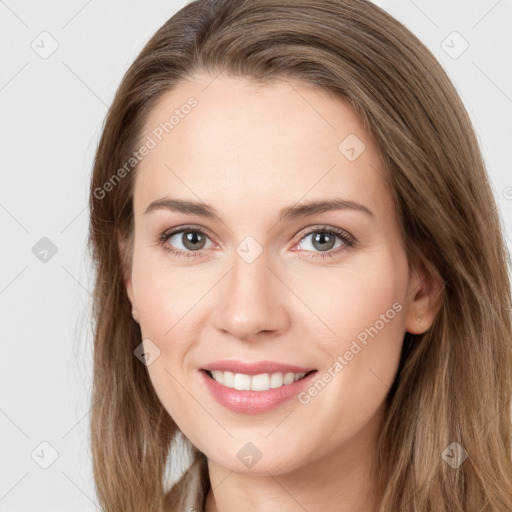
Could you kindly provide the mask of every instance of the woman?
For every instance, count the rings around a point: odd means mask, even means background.
[[[264,510],[509,512],[512,508],[511,405],[512,386],[511,303],[506,255],[495,204],[473,128],[454,87],[431,53],[401,24],[366,0],[197,0],[185,6],[159,29],[124,76],[105,124],[96,157],[91,185],[91,242],[96,265],[94,390],[91,425],[94,472],[98,495],[105,511]],[[180,462],[171,445],[183,433],[194,462],[168,490],[165,461],[178,468]]]

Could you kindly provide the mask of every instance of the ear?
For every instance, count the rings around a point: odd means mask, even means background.
[[[422,264],[419,268],[413,267],[411,271],[409,279],[408,294],[409,299],[405,317],[405,327],[406,331],[412,334],[422,334],[430,328],[434,321],[443,301],[444,291],[444,281],[432,270],[427,270],[426,266]]]
[[[132,315],[135,321],[138,322],[138,311],[135,302],[132,283],[131,273],[131,269],[127,268],[125,254],[126,250],[128,250],[126,240],[122,236],[118,229],[116,235],[120,258],[123,269],[123,279],[128,298],[132,306]]]

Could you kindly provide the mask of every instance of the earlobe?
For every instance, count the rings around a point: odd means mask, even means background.
[[[409,281],[409,292],[410,298],[407,309],[405,321],[405,327],[406,331],[412,334],[423,334],[431,327],[440,308],[443,300],[444,284],[441,278],[434,271],[428,272],[422,268],[421,274],[414,268]]]

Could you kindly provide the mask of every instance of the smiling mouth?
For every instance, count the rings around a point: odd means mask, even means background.
[[[222,385],[229,388],[242,391],[246,390],[255,391],[265,391],[290,385],[305,378],[318,370],[312,370],[306,373],[281,372],[265,373],[254,375],[217,370],[208,370],[204,369],[203,371],[213,380]]]

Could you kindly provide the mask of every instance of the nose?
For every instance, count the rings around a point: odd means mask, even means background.
[[[249,263],[237,254],[234,255],[232,269],[216,288],[215,309],[214,324],[217,329],[241,340],[250,340],[256,337],[264,335],[268,338],[282,333],[288,328],[290,321],[289,312],[286,305],[287,297],[287,289],[270,266],[264,251],[255,261]]]

